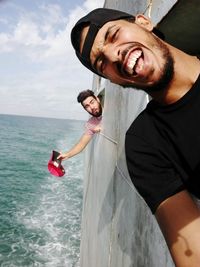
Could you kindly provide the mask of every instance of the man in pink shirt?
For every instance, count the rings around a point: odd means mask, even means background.
[[[59,156],[58,155],[58,159],[65,160],[66,160],[74,156],[79,153],[85,148],[92,138],[94,134],[100,132],[101,129],[100,126],[102,118],[102,106],[98,97],[94,95],[94,92],[90,90],[86,90],[81,92],[80,92],[77,98],[77,100],[83,107],[92,117],[89,118],[85,125],[85,131],[81,138],[80,139],[77,144],[76,144],[68,151],[64,153],[61,152]]]

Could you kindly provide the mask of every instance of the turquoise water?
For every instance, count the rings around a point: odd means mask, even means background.
[[[18,116],[0,115],[0,208],[0,267],[9,266],[9,267],[20,266],[75,267],[79,266],[80,227],[81,219],[83,175],[83,155],[81,154],[62,163],[68,173],[61,178],[54,177],[48,173],[47,164],[53,149],[65,151],[71,147],[78,139],[81,135],[83,128],[83,122],[79,121],[37,118]]]

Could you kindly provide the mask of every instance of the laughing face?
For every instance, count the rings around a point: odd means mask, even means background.
[[[103,25],[98,32],[94,41],[90,54],[91,63],[98,73],[109,79],[111,82],[125,86],[130,86],[143,89],[147,91],[156,90],[162,86],[167,87],[173,76],[173,59],[168,48],[161,40],[151,33],[153,27],[150,21],[142,15],[138,15],[134,23],[124,20],[111,21]],[[88,26],[83,30],[80,50],[82,51],[83,44],[88,30]]]

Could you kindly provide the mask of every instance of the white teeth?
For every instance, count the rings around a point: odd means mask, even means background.
[[[132,53],[131,54],[128,60],[127,68],[126,69],[129,74],[132,74],[133,73],[133,69],[135,65],[138,58],[142,55],[142,51],[138,51],[140,50],[136,51]]]

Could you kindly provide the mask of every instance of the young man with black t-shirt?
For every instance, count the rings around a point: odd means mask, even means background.
[[[155,216],[165,237],[167,243],[176,266],[183,267],[195,267],[200,266],[200,210],[193,199],[193,195],[200,199],[200,71],[200,60],[183,52],[163,41],[157,36],[150,20],[142,15],[133,16],[122,11],[103,9],[96,9],[77,22],[71,33],[72,43],[81,62],[90,70],[114,83],[127,87],[142,89],[150,95],[152,99],[145,109],[132,124],[127,132],[125,146],[128,170],[133,183],[148,205]]]

